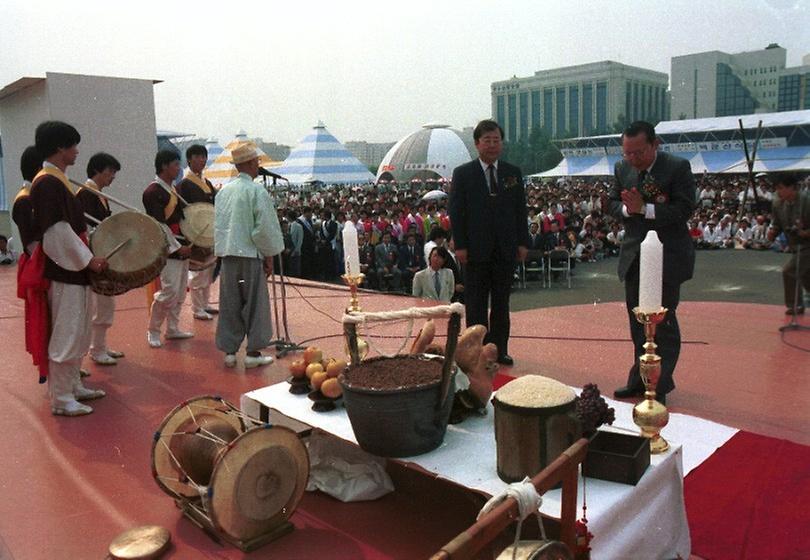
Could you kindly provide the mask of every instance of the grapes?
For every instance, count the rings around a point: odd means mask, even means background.
[[[608,407],[606,402],[601,395],[597,385],[591,383],[584,386],[578,399],[576,405],[576,412],[577,416],[582,423],[583,434],[592,434],[600,425],[605,424],[612,425],[615,419],[615,410]]]

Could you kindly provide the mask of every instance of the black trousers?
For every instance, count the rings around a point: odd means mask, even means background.
[[[498,260],[483,262],[468,262],[464,268],[464,299],[466,315],[466,323],[467,327],[479,324],[483,325],[489,329],[483,343],[494,343],[497,347],[499,356],[508,354],[508,342],[510,330],[509,301],[515,266],[514,260],[510,262]]]
[[[664,321],[657,326],[655,340],[657,347],[657,353],[661,358],[661,374],[657,387],[657,392],[667,394],[675,388],[673,375],[679,356],[681,344],[681,337],[676,312],[680,295],[680,283],[668,283],[665,277],[662,289],[662,306],[668,309]],[[637,258],[628,271],[625,280],[626,301],[632,339],[634,347],[633,365],[630,369],[627,380],[627,386],[643,389],[643,383],[639,374],[639,358],[644,352],[643,346],[646,340],[642,323],[637,321],[632,311],[639,303],[639,259]]]

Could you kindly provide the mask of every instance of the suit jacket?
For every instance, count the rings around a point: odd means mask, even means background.
[[[410,248],[407,244],[402,244],[399,249],[399,259],[398,266],[403,271],[413,267],[424,268],[425,264],[422,247],[414,244],[413,251],[413,255],[411,255]]]
[[[642,191],[638,171],[625,161],[617,162],[614,173],[616,181],[610,192],[610,212],[615,218],[623,220],[625,228],[625,237],[621,246],[618,271],[621,281],[640,252],[640,245],[649,230],[655,230],[663,246],[663,275],[665,282],[680,283],[690,279],[693,275],[695,259],[694,246],[689,235],[687,223],[696,205],[697,192],[689,161],[664,152],[658,152],[656,160],[649,174],[653,182],[661,193],[645,198],[645,202],[655,204],[655,219],[649,220],[641,215],[624,216],[622,210],[621,191],[635,187]]]
[[[377,269],[380,269],[384,267],[388,267],[392,269],[396,267],[398,262],[398,256],[399,256],[397,247],[394,243],[390,243],[388,251],[386,251],[385,245],[381,242],[375,246],[375,250],[374,261]]]
[[[417,272],[413,279],[412,296],[419,297],[447,302],[450,302],[454,292],[454,280],[452,271],[446,267],[439,270],[440,288],[440,293],[436,294],[433,278],[433,272],[431,268],[427,268]]]
[[[449,200],[449,213],[456,250],[467,249],[469,262],[487,262],[495,260],[512,264],[515,260],[518,246],[528,247],[529,240],[525,191],[521,169],[504,161],[498,161],[498,182],[501,187],[500,194],[491,197],[485,174],[478,158],[454,169]]]
[[[541,233],[538,232],[533,239],[531,234],[529,234],[529,243],[527,246],[528,249],[533,250],[545,250],[545,236]]]
[[[557,231],[559,232],[553,233],[551,232],[547,234],[544,239],[544,247],[545,251],[550,251],[559,247],[568,247],[568,242],[566,233]]]

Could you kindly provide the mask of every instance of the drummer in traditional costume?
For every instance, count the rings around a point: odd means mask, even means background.
[[[93,155],[90,159],[87,166],[87,179],[84,187],[80,188],[76,196],[83,207],[89,231],[112,214],[108,200],[92,191],[101,191],[112,183],[121,166],[117,159],[109,154],[100,152]],[[117,365],[117,359],[124,357],[123,352],[113,350],[108,348],[106,344],[106,334],[113,322],[115,307],[115,301],[113,297],[91,291],[92,311],[92,319],[90,357],[95,363],[102,365]]]
[[[177,191],[184,200],[190,204],[199,203],[205,203],[214,204],[216,191],[210,181],[202,177],[202,173],[207,161],[208,153],[204,145],[194,144],[187,149],[186,156],[188,163],[188,168],[183,179],[177,186]],[[214,261],[208,263],[201,263],[201,270],[190,270],[188,284],[194,318],[200,320],[211,320],[218,311],[209,307],[210,287],[213,281]],[[209,251],[197,249],[203,256]]]
[[[30,198],[30,190],[33,179],[42,167],[42,157],[34,146],[29,146],[23,152],[20,162],[20,168],[23,179],[23,184],[14,201],[12,209],[12,218],[16,225],[19,232],[23,251],[29,258],[42,235],[34,221]]]
[[[47,296],[50,314],[50,334],[48,342],[48,379],[52,413],[56,415],[76,416],[92,413],[92,408],[78,401],[105,397],[104,391],[84,387],[80,379],[80,364],[90,345],[90,303],[88,271],[101,272],[108,266],[104,258],[93,256],[88,246],[83,211],[65,174],[66,168],[74,163],[78,153],[79,133],[72,125],[57,121],[47,121],[36,128],[36,148],[45,159],[42,170],[36,175],[31,188],[30,197],[36,224],[42,232],[42,242],[34,251],[32,261],[44,258],[44,277],[49,283]]]
[[[162,225],[169,244],[169,254],[167,262],[160,275],[160,290],[155,293],[151,307],[150,320],[147,335],[148,345],[153,348],[161,347],[160,333],[163,323],[167,323],[165,339],[184,339],[193,337],[193,333],[180,330],[179,325],[181,308],[185,299],[188,279],[188,258],[192,248],[184,241],[178,242],[176,236],[180,233],[179,224],[183,216],[182,210],[183,206],[172,184],[180,169],[180,156],[171,150],[162,150],[157,153],[155,160],[156,177],[143,193],[142,200],[147,214],[156,220]]]
[[[215,208],[215,255],[221,258],[219,294],[220,311],[216,334],[216,346],[225,353],[225,366],[233,368],[236,364],[236,352],[247,337],[247,353],[244,364],[246,369],[272,363],[272,356],[262,356],[261,350],[268,346],[272,335],[269,300],[266,276],[272,273],[273,257],[283,251],[284,243],[275,208],[267,191],[254,181],[259,171],[258,151],[253,143],[247,142],[238,145],[232,152],[232,161],[239,172],[238,176],[219,191]]]

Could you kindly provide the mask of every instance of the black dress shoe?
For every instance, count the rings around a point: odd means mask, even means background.
[[[789,308],[786,310],[785,315],[803,315],[805,310],[803,306],[800,306],[796,308]]]
[[[630,398],[634,397],[643,396],[645,391],[643,387],[639,388],[630,386],[625,386],[614,390],[614,398]]]
[[[501,364],[502,365],[511,366],[515,363],[514,362],[513,358],[507,354],[506,354],[499,356],[497,359],[497,363]]]

